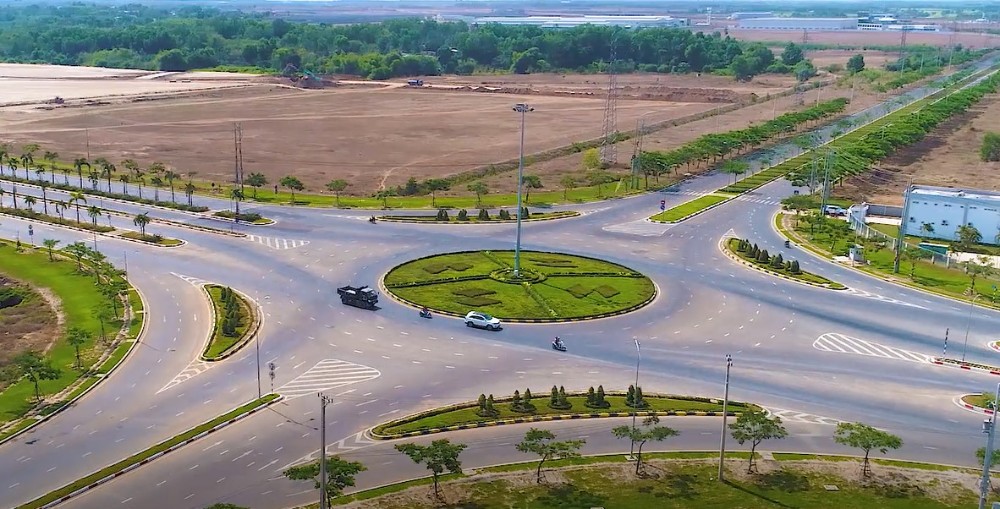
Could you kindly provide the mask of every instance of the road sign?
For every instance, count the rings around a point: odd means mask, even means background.
[[[665,200],[660,200],[660,204],[659,206],[661,211],[665,210]]]

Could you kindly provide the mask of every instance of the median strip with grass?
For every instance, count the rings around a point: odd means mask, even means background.
[[[91,222],[83,221],[77,221],[60,217],[51,216],[44,213],[28,209],[4,207],[0,207],[0,214],[4,214],[24,219],[80,229],[102,233],[110,232],[116,229],[109,226],[95,224]]]
[[[462,214],[465,209],[460,210],[457,214],[453,215],[443,209],[436,215],[391,215],[379,216],[378,220],[394,222],[433,223],[446,224],[495,224],[516,222],[516,215],[512,216],[503,209],[495,216],[483,213],[485,209],[480,210],[477,215]],[[521,221],[540,221],[567,218],[579,216],[579,212],[571,211],[556,211],[552,212],[529,212]]]
[[[175,247],[183,244],[182,240],[166,237],[156,234],[143,234],[139,232],[129,231],[124,231],[118,236],[124,238],[146,243],[162,247]]]
[[[676,206],[652,216],[650,220],[657,222],[677,222],[697,214],[733,198],[733,196],[725,196],[714,194],[708,194]]]
[[[115,463],[74,482],[62,487],[32,501],[17,507],[17,509],[36,509],[71,495],[84,488],[90,487],[115,474],[137,465],[158,455],[166,453],[188,442],[198,438],[202,435],[271,403],[280,397],[276,394],[269,394],[264,396],[193,428]]]
[[[252,305],[245,297],[228,287],[217,285],[206,285],[205,288],[212,302],[215,320],[211,337],[202,355],[203,359],[210,361],[220,360],[230,355],[246,344],[250,337],[255,331],[254,327],[256,320]]]
[[[568,394],[565,399],[568,405],[564,404],[557,408],[550,406],[550,397],[548,393],[543,396],[537,396],[526,404],[515,405],[513,398],[496,399],[495,413],[484,416],[479,402],[472,402],[430,410],[374,427],[371,433],[377,437],[390,437],[409,433],[422,432],[466,425],[490,425],[498,422],[529,421],[536,418],[563,416],[606,417],[623,416],[638,412],[654,412],[660,414],[712,413],[722,415],[722,400],[679,396],[648,394],[642,396],[647,405],[640,407],[631,407],[626,404],[627,395],[619,393],[610,393],[602,399],[607,403],[603,406],[588,406],[588,396],[584,394]],[[729,401],[727,410],[731,413],[740,413],[756,406],[741,402]],[[517,405],[521,410],[514,410]]]
[[[735,238],[730,238],[725,241],[727,253],[759,270],[785,278],[791,279],[815,286],[837,290],[844,290],[846,286],[816,274],[801,270],[797,260],[784,260],[781,254],[770,255],[766,249],[762,250],[748,240]]]
[[[241,212],[238,216],[238,222],[256,225],[269,225],[274,223],[273,219],[266,218],[257,213],[249,213]],[[237,216],[235,212],[227,210],[214,212],[212,215],[220,218],[233,220]]]

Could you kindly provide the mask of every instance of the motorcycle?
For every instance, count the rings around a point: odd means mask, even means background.
[[[431,319],[432,317],[431,313],[429,311],[425,311],[421,310],[418,315],[422,318]]]
[[[377,221],[375,216],[371,216],[368,221],[369,221],[369,223],[375,224]]]
[[[790,241],[786,240],[785,242],[784,240],[784,247],[787,248],[791,248]]]
[[[553,349],[559,351],[563,352],[567,351],[567,349],[565,345],[560,341],[553,341],[551,344]]]

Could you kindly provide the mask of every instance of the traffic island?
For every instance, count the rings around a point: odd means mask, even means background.
[[[394,222],[402,222],[428,224],[499,224],[516,222],[516,215],[512,215],[504,209],[500,210],[497,215],[490,215],[486,209],[480,209],[474,216],[464,209],[451,214],[446,209],[441,209],[434,215],[386,215],[377,217],[379,221]],[[530,212],[522,217],[522,222],[531,221],[541,221],[561,219],[580,216],[580,212],[572,211],[556,211],[552,212]]]
[[[210,284],[203,287],[212,302],[213,314],[213,327],[212,334],[201,356],[204,361],[217,361],[225,359],[238,351],[254,337],[260,325],[260,314],[255,312],[255,307],[248,298],[228,287]]]
[[[121,238],[153,245],[160,247],[177,247],[183,245],[184,241],[177,239],[165,237],[155,234],[143,234],[139,232],[129,231],[125,231],[118,235]]]
[[[978,394],[972,393],[960,395],[954,399],[955,404],[970,411],[987,415],[992,415],[994,411],[992,410],[994,396],[992,394],[983,392]]]
[[[404,263],[390,270],[381,282],[388,295],[414,307],[425,307],[440,314],[462,316],[473,309],[512,322],[556,322],[600,318],[623,314],[643,307],[656,297],[657,288],[647,276],[620,265],[589,257],[537,251],[521,251],[521,271],[514,276],[514,251],[469,251],[429,256]]]
[[[968,362],[954,359],[939,357],[934,357],[930,361],[936,365],[948,366],[970,371],[975,371],[984,372],[993,375],[1000,375],[1000,367],[978,363]]]
[[[254,225],[270,225],[276,222],[270,218],[266,218],[257,213],[239,213],[238,218],[238,223]],[[211,215],[215,218],[219,218],[233,221],[237,216],[233,211],[225,210],[221,211],[216,211]]]
[[[779,277],[818,287],[835,290],[845,290],[846,286],[823,277],[800,269],[798,261],[794,260],[784,260],[781,254],[770,255],[766,249],[761,249],[755,244],[746,239],[726,238],[724,242],[724,252],[735,261],[754,269],[763,272]]]
[[[637,406],[632,405],[633,400],[632,393],[612,392],[605,394],[602,387],[597,393],[586,392],[568,393],[553,386],[553,392],[532,397],[530,391],[498,399],[482,396],[476,401],[432,409],[373,427],[369,434],[375,439],[386,440],[475,428],[511,424],[572,419],[641,416],[722,416],[723,402],[719,399],[657,394],[640,394],[641,403]],[[727,409],[727,415],[739,415],[747,410],[761,411],[759,406],[730,400]]]

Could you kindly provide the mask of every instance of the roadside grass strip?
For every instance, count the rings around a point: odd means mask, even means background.
[[[469,211],[466,221],[458,219],[456,211],[450,211],[447,220],[438,219],[436,215],[389,215],[377,216],[377,220],[391,222],[406,222],[432,224],[503,224],[516,222],[516,214],[512,215],[510,219],[501,219],[496,215],[490,215],[488,219],[479,219],[477,208]],[[560,219],[579,216],[579,212],[571,211],[539,212],[530,212],[523,218],[522,222]]]
[[[749,255],[747,251],[739,251],[740,239],[736,238],[725,239],[725,248],[728,255],[757,270],[783,278],[793,280],[814,286],[836,290],[843,290],[847,288],[845,285],[806,271],[799,270],[795,272],[787,267],[787,263],[780,268],[775,267],[770,261],[762,261]],[[793,262],[790,258],[787,262]]]
[[[60,502],[109,480],[114,477],[178,448],[236,420],[276,401],[280,396],[276,394],[268,394],[191,429],[102,469],[96,472],[25,504],[17,507],[17,509],[36,509],[48,506],[54,502]]]
[[[118,236],[124,238],[162,247],[176,247],[182,245],[184,242],[178,239],[163,237],[159,235],[146,234],[144,235],[139,232],[129,231],[124,231]]]
[[[256,323],[257,319],[253,306],[246,297],[237,292],[230,289],[235,303],[234,316],[227,316],[227,307],[223,295],[225,286],[211,284],[203,286],[212,303],[214,320],[212,334],[201,357],[209,361],[217,361],[229,356],[245,344],[250,336],[256,332]],[[226,334],[228,328],[226,324],[227,319],[232,321],[232,327],[231,334]]]
[[[510,397],[495,399],[497,415],[485,417],[478,414],[478,402],[471,402],[429,410],[376,426],[371,431],[372,436],[379,439],[394,438],[410,434],[424,434],[457,429],[537,421],[585,418],[616,417],[653,414],[668,415],[722,415],[722,401],[718,399],[648,394],[643,396],[648,405],[640,409],[626,406],[624,393],[610,392],[606,395],[607,406],[603,408],[586,406],[587,398],[584,393],[569,394],[566,399],[572,405],[568,408],[558,409],[549,406],[550,396],[548,392],[540,393],[531,400],[534,410],[529,412],[520,412],[512,410]],[[738,415],[748,409],[758,409],[755,405],[739,402],[729,401],[729,415]]]
[[[722,196],[714,194],[709,194],[681,204],[659,213],[651,217],[650,220],[658,222],[666,222],[670,223],[677,222],[702,212],[733,198],[733,196]]]

